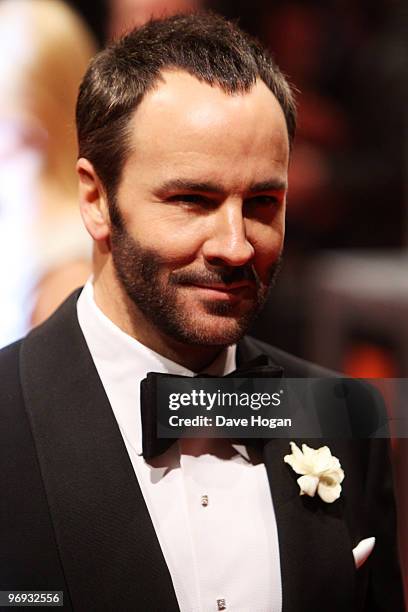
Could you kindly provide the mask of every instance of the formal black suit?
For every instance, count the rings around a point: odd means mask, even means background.
[[[76,292],[46,323],[0,353],[1,390],[0,399],[0,590],[15,589],[64,590],[64,609],[82,612],[107,611],[175,612],[179,610],[170,576],[147,509],[117,424],[78,323],[76,312]],[[345,612],[351,610],[369,612],[403,612],[403,604],[395,541],[395,520],[390,467],[386,443],[381,440],[331,440],[327,442],[335,456],[339,458],[346,474],[341,498],[332,504],[325,504],[318,498],[300,497],[295,474],[282,458],[289,452],[288,440],[272,439],[265,444],[264,457],[273,496],[279,537],[283,594],[283,612]],[[237,358],[239,364],[262,353],[281,366],[288,377],[324,376],[326,371],[248,337],[239,343]],[[378,538],[374,551],[363,567],[356,571],[351,549],[362,539],[371,536]],[[301,440],[316,448],[316,441]]]

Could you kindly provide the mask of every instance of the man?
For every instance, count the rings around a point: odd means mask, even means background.
[[[84,222],[94,241],[94,275],[82,292],[74,293],[49,321],[1,354],[4,382],[2,392],[2,478],[3,512],[0,557],[1,589],[64,590],[64,609],[155,612],[229,610],[236,612],[301,612],[403,609],[395,540],[394,507],[387,450],[383,442],[329,441],[346,474],[341,498],[332,503],[300,496],[295,474],[283,459],[289,452],[288,440],[269,440],[260,451],[228,440],[181,439],[156,456],[147,452],[141,424],[140,384],[149,371],[189,376],[201,371],[222,377],[262,354],[268,358],[270,375],[323,376],[327,372],[243,335],[263,303],[277,270],[283,246],[288,159],[295,126],[295,109],[291,89],[269,56],[236,27],[209,13],[151,22],[95,57],[82,83],[77,108],[80,202]],[[375,547],[367,560],[356,551],[359,542],[375,536]]]

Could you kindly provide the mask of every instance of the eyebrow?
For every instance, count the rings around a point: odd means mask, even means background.
[[[160,185],[156,191],[158,194],[162,194],[170,192],[198,192],[218,194],[224,194],[226,191],[224,187],[220,184],[209,181],[210,182],[201,182],[182,179],[172,179]],[[279,179],[271,179],[251,184],[246,193],[256,193],[274,191],[280,192],[287,190],[287,182]]]

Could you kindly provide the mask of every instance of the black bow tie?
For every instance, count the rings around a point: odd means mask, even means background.
[[[147,377],[141,382],[141,405],[142,439],[143,456],[147,461],[165,452],[176,440],[175,438],[157,438],[157,380],[162,377],[185,379],[190,377],[157,373],[147,373]],[[258,357],[243,365],[238,369],[225,376],[224,378],[280,378],[283,373],[283,368],[275,364],[265,355],[259,355]],[[205,374],[199,374],[200,377],[209,377]]]

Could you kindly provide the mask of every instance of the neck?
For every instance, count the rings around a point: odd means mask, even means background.
[[[186,345],[173,339],[162,333],[149,321],[144,316],[129,299],[116,279],[112,282],[113,277],[105,268],[94,274],[94,298],[97,305],[108,318],[123,331],[150,349],[172,361],[194,372],[202,371],[212,363],[225,347],[221,346]]]

